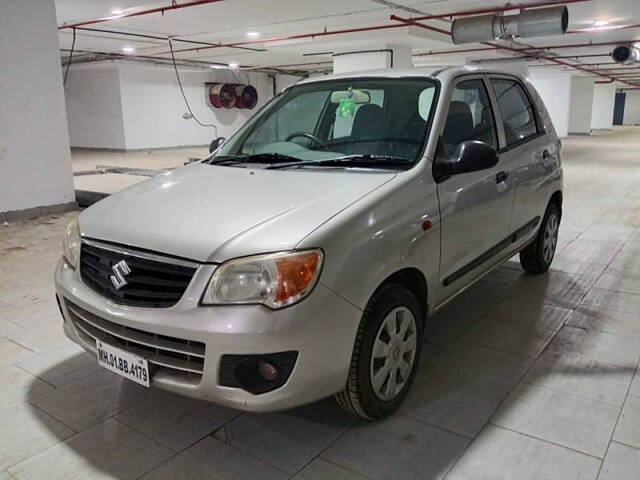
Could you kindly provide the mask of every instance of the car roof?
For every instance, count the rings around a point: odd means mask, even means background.
[[[428,77],[437,78],[445,82],[462,74],[480,73],[487,74],[505,74],[514,76],[523,79],[521,75],[507,71],[468,65],[466,66],[454,66],[418,67],[402,69],[393,68],[350,72],[312,77],[303,80],[297,83],[297,85],[334,80],[372,77],[381,78],[397,78]]]

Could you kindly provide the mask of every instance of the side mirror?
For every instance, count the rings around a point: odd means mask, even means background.
[[[434,176],[438,182],[442,181],[450,176],[465,173],[487,169],[497,165],[499,158],[496,149],[484,142],[476,140],[470,140],[461,143],[457,148],[453,159],[448,159],[442,158],[437,160],[434,165]]]
[[[212,141],[209,146],[209,153],[213,153],[215,151],[224,143],[226,139],[223,137],[219,137],[212,140]]]

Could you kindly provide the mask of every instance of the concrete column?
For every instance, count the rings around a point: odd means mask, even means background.
[[[607,130],[612,128],[613,122],[613,113],[615,100],[616,86],[613,84],[595,84],[592,109],[592,116],[591,129],[603,129]]]
[[[12,212],[56,205],[66,206],[74,200],[70,153],[57,33],[57,27],[54,0],[1,0],[0,5],[0,132],[0,213]]]
[[[365,48],[340,51],[334,53],[333,60],[334,73],[339,73],[390,68],[411,68],[412,64],[411,55],[411,47],[404,45],[396,45],[384,44],[386,45],[373,46]]]
[[[554,68],[531,68],[529,78],[537,90],[545,104],[553,123],[559,137],[567,137],[569,130],[569,120],[571,89],[572,85],[570,72],[558,70]]]
[[[625,107],[623,123],[625,125],[640,125],[640,90],[628,90],[626,92]]]
[[[574,76],[571,80],[571,91],[569,123],[569,133],[587,135],[591,134],[592,110],[594,91],[594,77],[588,77]]]

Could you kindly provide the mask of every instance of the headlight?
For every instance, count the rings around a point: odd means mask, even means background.
[[[228,261],[219,266],[213,275],[203,299],[204,304],[262,304],[275,309],[290,305],[297,302],[309,294],[317,282],[323,259],[323,255],[320,249],[294,252],[285,252],[247,257]]]
[[[65,231],[63,239],[63,254],[68,263],[74,268],[78,267],[80,255],[80,232],[77,218],[70,222]]]

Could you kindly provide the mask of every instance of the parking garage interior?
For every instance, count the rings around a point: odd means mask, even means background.
[[[637,0],[522,0],[511,3],[474,0],[326,0],[322,2],[274,0],[3,0],[0,4],[0,448],[0,480],[19,479],[446,479],[637,480],[640,476],[640,7]],[[283,411],[251,413],[137,384],[100,366],[93,355],[65,337],[53,279],[67,225],[88,208],[131,187],[207,158],[215,138],[227,139],[283,91],[306,79],[389,69],[402,73],[422,68],[426,75],[463,65],[526,76],[545,103],[560,141],[564,184],[561,226],[550,271],[540,276],[523,273],[517,255],[493,269],[428,318],[421,356],[411,389],[396,413],[372,422],[347,414],[330,398]],[[563,31],[509,32],[508,17],[566,7],[568,22]],[[454,23],[483,16],[500,19],[504,34],[464,41],[452,34]],[[260,202],[260,190],[236,192]],[[167,217],[168,230],[180,223]]]

